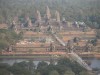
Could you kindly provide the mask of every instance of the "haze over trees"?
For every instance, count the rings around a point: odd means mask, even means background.
[[[53,18],[54,16],[55,13],[54,13],[56,10],[60,12],[61,17],[65,17],[67,21],[82,21],[86,22],[89,26],[97,28],[100,28],[100,19],[99,21],[100,17],[100,0],[0,0],[0,23],[6,23],[11,24],[12,21],[15,16],[17,16],[21,19],[20,20],[26,15],[30,16],[29,17],[34,19],[36,15],[36,10],[39,10],[41,12],[42,18],[45,14],[45,10],[47,5],[50,7],[52,15]]]
[[[11,75],[9,74],[18,75],[91,75],[91,74],[80,66],[75,62],[70,61],[69,59],[64,58],[60,60],[59,59],[58,64],[54,65],[55,64],[49,64],[46,62],[39,62],[36,68],[35,63],[34,65],[33,61],[29,60],[28,62],[24,61],[18,63],[14,63],[12,66],[8,64],[0,63],[0,75]]]

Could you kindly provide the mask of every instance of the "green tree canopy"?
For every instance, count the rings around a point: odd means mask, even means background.
[[[75,75],[75,73],[70,70],[66,70],[68,71],[65,71],[64,75]]]
[[[17,34],[17,33],[11,30],[1,29],[0,30],[0,50],[6,49],[7,48],[11,45],[16,44],[14,43],[18,42],[18,40],[22,39],[22,33]]]
[[[49,75],[59,75],[59,73],[55,70],[54,70],[50,72]]]

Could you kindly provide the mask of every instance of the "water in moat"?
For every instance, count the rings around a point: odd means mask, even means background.
[[[100,69],[100,59],[92,58],[84,58],[84,60],[90,62],[91,64],[89,65],[93,68],[97,68]],[[0,63],[7,63],[11,65],[13,65],[13,63],[17,62],[28,61],[28,59],[2,59],[1,61],[0,59]],[[36,65],[41,61],[39,61],[35,60],[37,61],[33,60],[34,64]],[[50,61],[47,61],[45,62],[50,63]],[[31,58],[31,60],[32,60],[32,59]]]

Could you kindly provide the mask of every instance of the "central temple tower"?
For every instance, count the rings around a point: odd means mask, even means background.
[[[48,6],[47,5],[46,12],[46,17],[49,21],[50,20],[51,16],[50,10]]]
[[[55,12],[56,18],[56,20],[59,24],[60,22],[60,15],[58,11]]]

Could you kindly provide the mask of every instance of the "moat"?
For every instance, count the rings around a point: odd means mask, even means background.
[[[33,60],[33,62],[36,66],[39,62],[41,62],[33,59],[2,59],[1,61],[0,59],[0,63],[7,63],[11,65],[12,65],[16,62],[20,62],[25,61]],[[88,61],[92,64],[89,65],[91,66],[89,67],[96,68],[100,69],[100,59],[92,58],[84,58],[84,60]],[[48,62],[49,65],[50,61],[49,61],[45,61]],[[54,60],[55,62],[56,65],[56,60]],[[41,59],[41,61],[42,61],[42,60]]]

